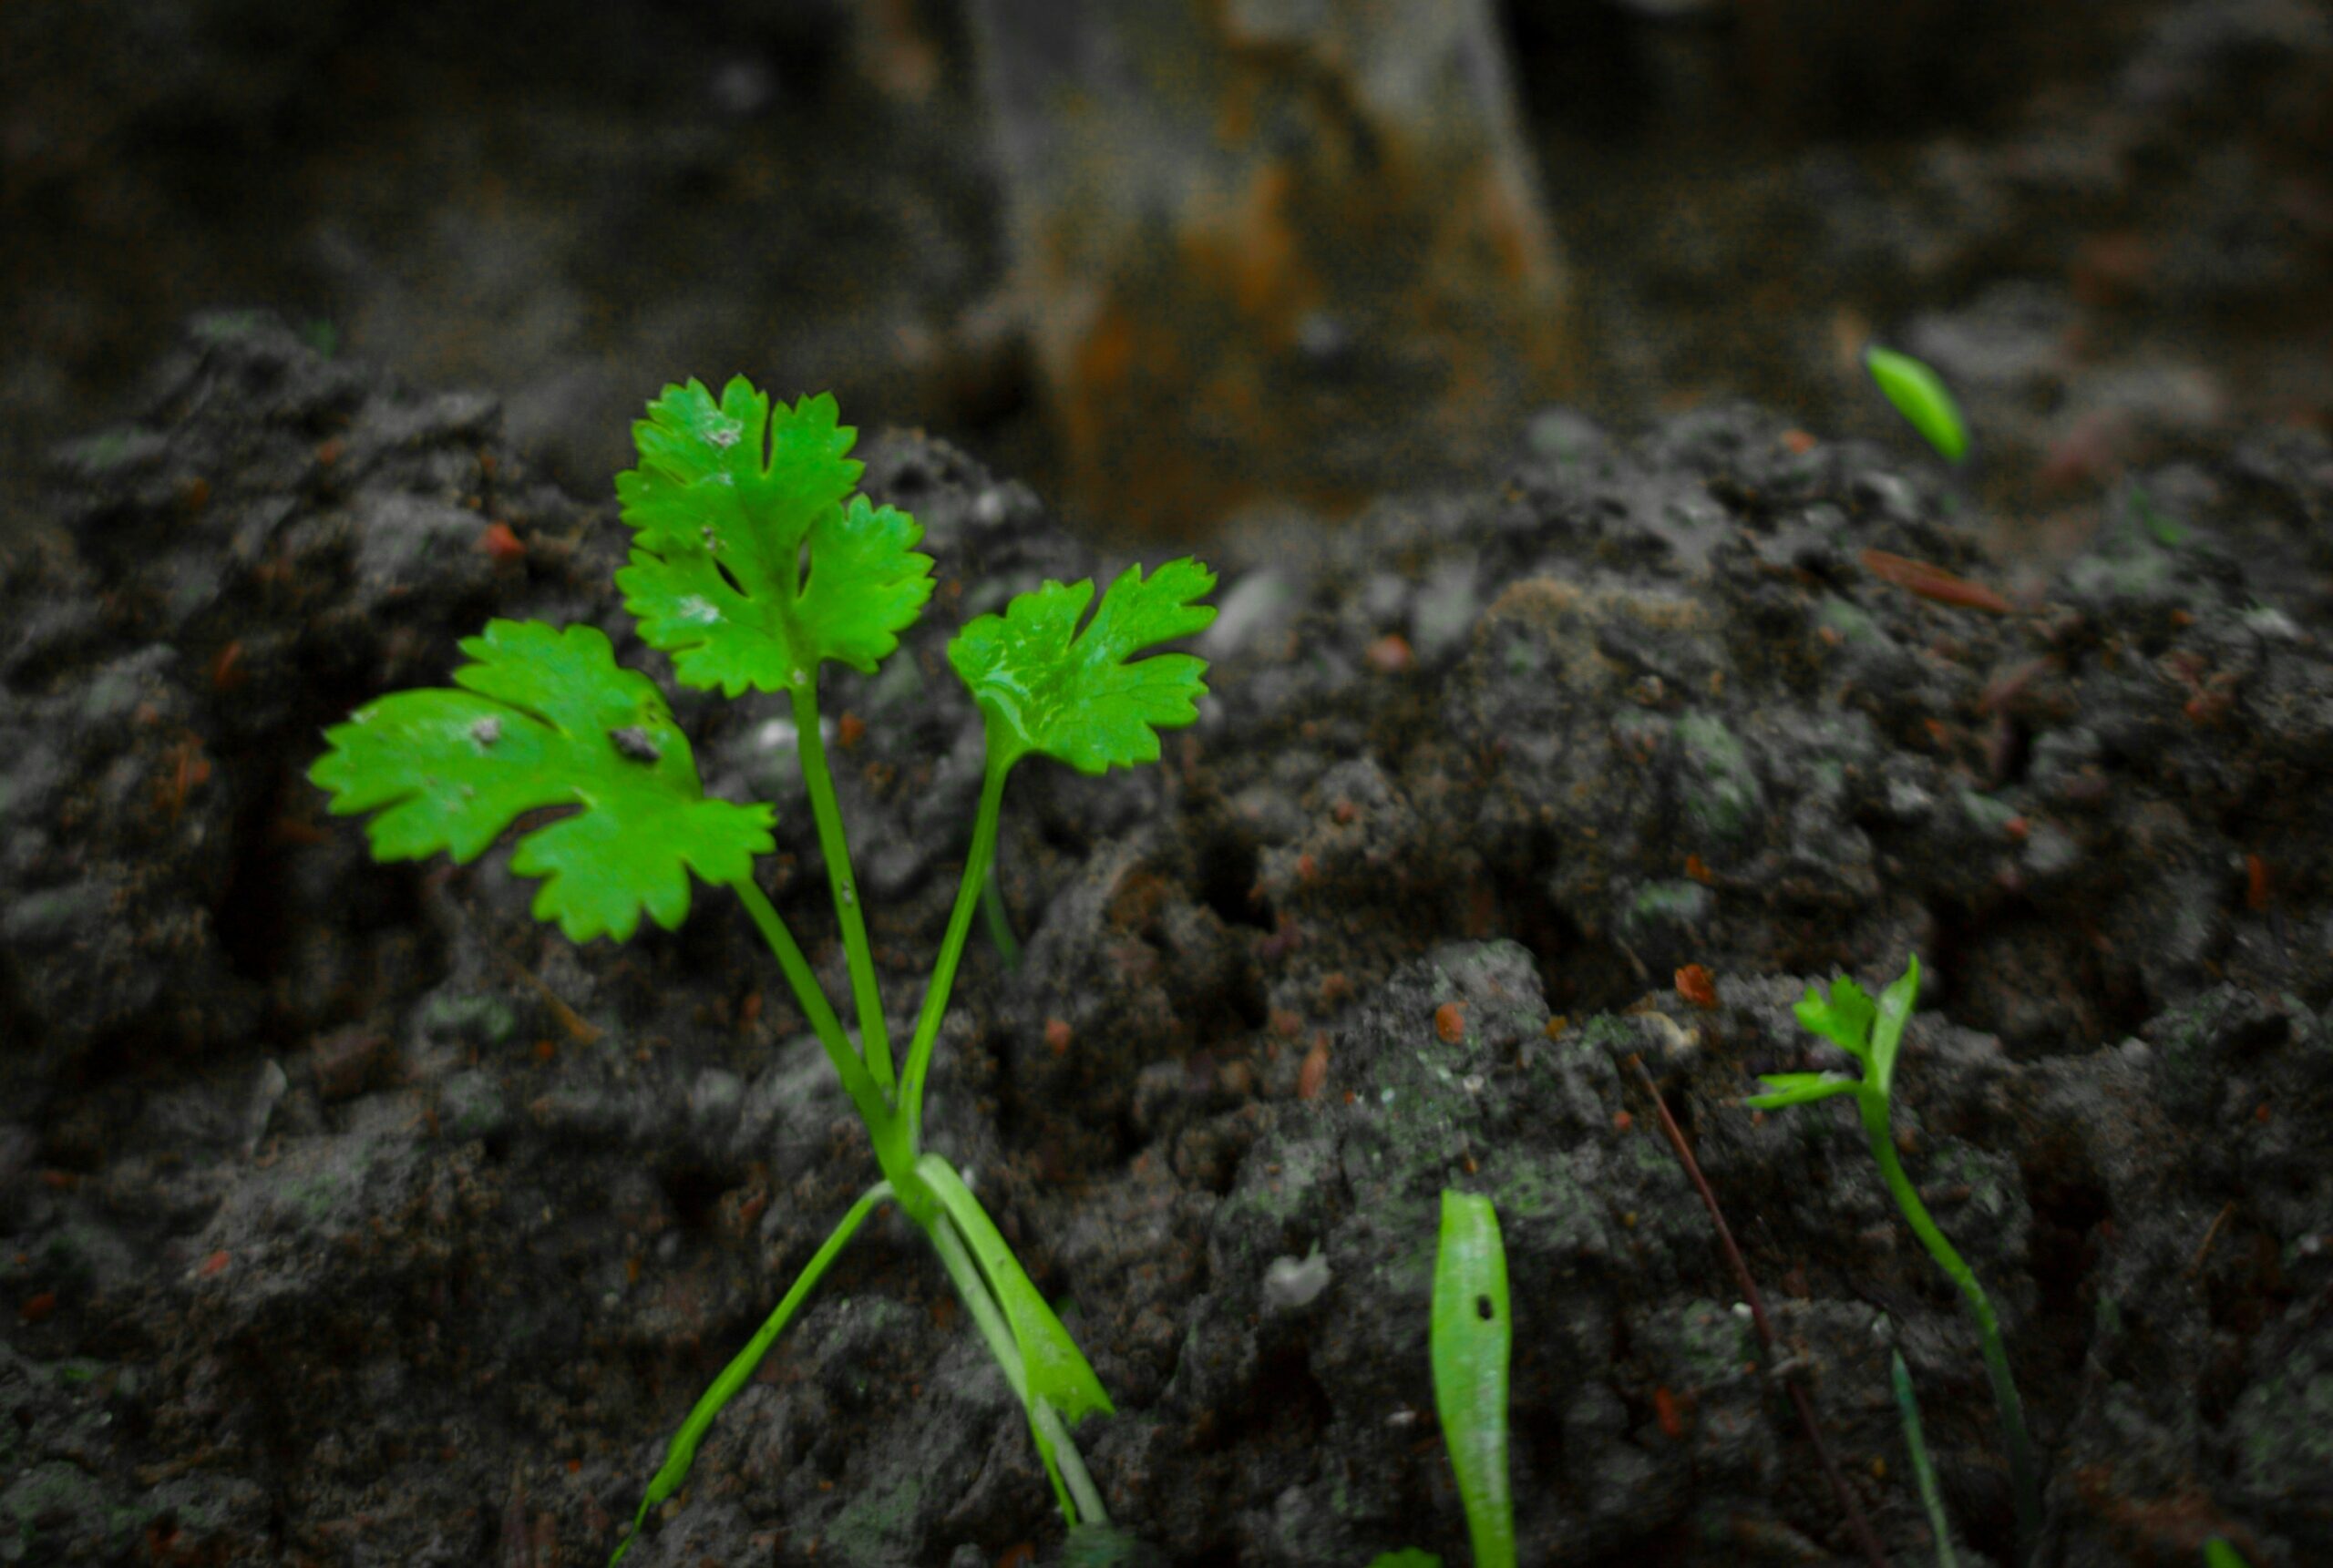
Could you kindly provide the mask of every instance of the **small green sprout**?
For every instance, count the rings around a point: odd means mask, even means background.
[[[1812,988],[1794,1010],[1802,1026],[1838,1045],[1863,1068],[1861,1077],[1838,1072],[1789,1073],[1761,1077],[1769,1092],[1746,1098],[1747,1105],[1771,1111],[1847,1093],[1855,1096],[1868,1145],[1887,1186],[1916,1235],[1962,1293],[1978,1328],[1980,1348],[2006,1436],[2021,1551],[2030,1552],[2038,1537],[2040,1519],[2039,1476],[2000,1331],[1989,1297],[1975,1275],[1936,1225],[1900,1163],[1890,1128],[1890,1093],[1902,1036],[1917,999],[1920,970],[1915,955],[1904,974],[1886,989],[1877,1004],[1851,979],[1841,978],[1824,995]]]
[[[1873,344],[1865,350],[1865,366],[1884,395],[1927,442],[1947,460],[1957,464],[1966,456],[1969,446],[1968,429],[1958,405],[1937,374],[1925,363],[1909,355]]]
[[[2203,1553],[2205,1568],[2249,1568],[2247,1561],[2235,1547],[2223,1537],[2214,1536],[2204,1542]]]
[[[1468,1522],[1475,1568],[1513,1568],[1517,1560],[1508,1462],[1508,1391],[1512,1331],[1506,1261],[1495,1205],[1487,1196],[1444,1190],[1432,1308],[1430,1347],[1437,1413]],[[1374,1558],[1369,1568],[1441,1568],[1441,1558],[1417,1548],[1406,1548]]]
[[[706,798],[687,740],[653,682],[618,665],[597,629],[497,620],[466,642],[455,688],[403,692],[368,704],[326,733],[330,748],[310,771],[337,815],[366,814],[376,859],[477,858],[526,812],[569,807],[571,814],[521,832],[511,868],[542,881],[532,911],[576,941],[630,938],[643,914],[669,930],[689,913],[694,877],[734,891],[764,938],[868,1130],[881,1173],[815,1253],[764,1325],[705,1391],[673,1437],[613,1563],[638,1539],[649,1512],[683,1485],[703,1438],[866,1218],[892,1201],[925,1233],[1025,1413],[1061,1511],[1071,1526],[1108,1518],[1070,1433],[1083,1415],[1113,1408],[1093,1370],[951,1163],[922,1146],[922,1101],[930,1063],[976,906],[992,883],[1004,782],[1017,761],[1042,753],[1091,774],[1158,758],[1158,730],[1194,723],[1206,664],[1191,654],[1133,655],[1209,625],[1213,573],[1188,559],[1119,575],[1080,629],[1095,586],[1050,582],[965,625],[948,650],[983,715],[988,756],[970,856],[905,1057],[895,1059],[819,722],[817,677],[829,661],[871,673],[921,613],[933,587],[914,518],[854,493],[863,469],[830,395],[776,405],[739,376],[715,399],[701,383],[667,387],[633,429],[641,463],[616,481],[634,550],[616,579],[644,642],[669,654],[680,682],[736,697],[747,691],[786,693],[843,946],[859,1034],[854,1045],[786,925],[754,880],[753,859],[774,849],[772,807]]]
[[[1442,1194],[1441,1227],[1433,1300],[1431,1346],[1437,1412],[1468,1522],[1475,1568],[1514,1568],[1516,1557],[1507,1449],[1508,1386],[1512,1333],[1506,1260],[1495,1205],[1487,1196],[1446,1190]]]

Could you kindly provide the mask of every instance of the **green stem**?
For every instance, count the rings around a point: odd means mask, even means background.
[[[1891,1379],[1919,1496],[1928,1516],[1936,1547],[1937,1568],[1958,1568],[1958,1559],[1953,1545],[1948,1514],[1926,1442],[1920,1410],[1906,1366],[1899,1349],[1892,1354]]]
[[[798,755],[843,938],[865,1058],[876,1082],[888,1100],[893,1089],[893,1065],[886,1022],[873,969],[871,945],[868,938],[846,836],[821,736],[814,675],[789,686],[797,733]]]
[[[981,902],[983,917],[990,939],[1007,969],[1017,969],[1021,962],[1021,949],[1011,925],[995,865],[992,857],[982,888]]]
[[[722,1409],[746,1385],[769,1348],[841,1251],[876,1206],[892,1195],[891,1184],[880,1181],[862,1194],[802,1270],[789,1290],[751,1340],[730,1362],[698,1400],[668,1446],[664,1460],[648,1486],[631,1532],[609,1561],[612,1568],[639,1538],[648,1513],[677,1490],[684,1481],[704,1435]]]
[[[1981,1353],[2004,1430],[2015,1504],[2020,1554],[2030,1554],[2038,1542],[2041,1521],[2039,1478],[2019,1396],[1995,1313],[1978,1278],[1937,1225],[1899,1162],[1890,1131],[1888,1102],[1883,1092],[1865,1088],[1855,1094],[1871,1152],[1891,1193],[1916,1235],[1963,1294],[1978,1328]]]
[[[1027,1397],[1025,1368],[1017,1343],[954,1225],[944,1214],[939,1214],[926,1229],[946,1269],[957,1287],[1016,1399],[1025,1403]]]
[[[875,1143],[886,1176],[894,1182],[911,1181],[911,1154],[904,1166],[893,1168],[894,1151],[888,1147],[884,1132],[897,1119],[864,1062],[851,1048],[838,1019],[818,984],[806,958],[778,913],[748,874],[731,884],[777,959],[797,999]]]
[[[1110,1522],[1106,1508],[1075,1443],[1058,1412],[1046,1401],[1040,1398],[1031,1409],[1031,1420],[1053,1448],[1055,1460],[1078,1513],[1075,1522],[1106,1526]]]
[[[925,1228],[1009,1386],[1052,1450],[1060,1472],[1059,1482],[1068,1492],[1062,1510],[1070,1522],[1108,1523],[1107,1511],[1077,1448],[1056,1411],[1044,1399],[1030,1399],[1024,1365],[1016,1341],[982,1275],[950,1217],[941,1213]]]
[[[944,1016],[955,973],[995,850],[1003,791],[1011,763],[1000,764],[992,757],[985,775],[971,847],[930,988],[927,991],[900,1081],[899,1102],[910,1145],[920,1149],[923,1090],[932,1050]]]

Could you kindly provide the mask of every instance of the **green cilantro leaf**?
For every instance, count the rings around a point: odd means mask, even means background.
[[[645,675],[616,665],[608,639],[595,628],[497,620],[459,646],[474,661],[454,673],[458,687],[404,691],[365,706],[326,733],[331,748],[309,771],[338,816],[377,811],[367,830],[377,860],[420,859],[443,849],[460,864],[475,859],[525,812],[564,805],[581,809],[525,834],[511,862],[520,875],[545,879],[532,907],[536,918],[557,921],[570,940],[631,938],[642,910],[666,929],[677,927],[690,907],[689,870],[711,884],[747,876],[753,856],[773,848],[770,806],[705,799],[692,754],[662,695]]]
[[[660,552],[673,545],[702,543],[709,510],[792,510],[838,502],[856,487],[865,466],[847,456],[857,431],[838,425],[838,407],[830,394],[805,398],[790,410],[783,405],[774,431],[769,398],[741,375],[726,384],[718,405],[701,382],[668,386],[632,429],[642,466],[620,475],[616,482],[625,521],[638,532],[641,546]]]
[[[1811,988],[1794,1008],[1794,1015],[1803,1027],[1832,1041],[1866,1067],[1870,1061],[1869,1040],[1876,1009],[1868,994],[1852,979],[1842,977],[1828,987],[1828,997],[1818,988]]]
[[[914,622],[931,591],[930,558],[912,550],[922,531],[910,515],[850,494],[865,466],[847,456],[857,431],[838,425],[836,401],[827,394],[776,406],[742,376],[729,382],[717,405],[702,383],[667,388],[633,429],[641,464],[616,479],[623,518],[635,531],[635,550],[616,579],[647,643],[671,653],[677,678],[735,697],[749,687],[770,692],[807,683],[821,661],[835,660],[868,673],[898,646],[898,633]]]
[[[1129,654],[1203,629],[1214,620],[1215,607],[1192,602],[1214,588],[1214,572],[1188,558],[1163,564],[1146,582],[1140,565],[1129,567],[1112,583],[1083,631],[1076,627],[1095,592],[1091,579],[1066,586],[1053,580],[1013,599],[1002,615],[983,615],[966,624],[949,646],[950,660],[974,695],[989,725],[991,766],[1005,766],[1030,752],[1047,753],[1089,774],[1159,758],[1158,730],[1193,723],[1207,661],[1189,654],[1166,654],[1127,662]]]
[[[1920,984],[1920,969],[1917,955],[1908,958],[1906,970],[1886,988],[1876,1003],[1853,979],[1842,977],[1828,988],[1828,996],[1813,987],[1796,1005],[1793,1013],[1802,1026],[1835,1042],[1865,1069],[1864,1081],[1885,1102],[1892,1091],[1892,1076],[1906,1026],[1915,1005]],[[1777,1094],[1752,1098],[1750,1102],[1762,1108],[1820,1098],[1835,1089],[1809,1093],[1785,1086],[1785,1079],[1831,1079],[1838,1075],[1814,1074],[1764,1079]]]

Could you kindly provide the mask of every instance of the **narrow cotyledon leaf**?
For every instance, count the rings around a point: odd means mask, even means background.
[[[1431,1350],[1436,1408],[1467,1520],[1476,1568],[1513,1568],[1517,1560],[1508,1462],[1508,1391],[1512,1331],[1506,1260],[1494,1204],[1486,1196],[1444,1191],[1432,1309]]]

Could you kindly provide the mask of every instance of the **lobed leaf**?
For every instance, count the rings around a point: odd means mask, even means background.
[[[667,388],[633,429],[641,465],[616,478],[623,518],[635,531],[635,551],[616,579],[646,641],[672,654],[676,676],[686,684],[737,695],[748,688],[772,692],[807,684],[822,661],[832,660],[870,672],[919,616],[931,591],[931,558],[913,550],[921,530],[910,515],[851,494],[865,466],[847,456],[857,431],[838,425],[836,401],[826,394],[776,405],[742,376],[729,382],[717,404],[700,382]]]
[[[1852,979],[1842,977],[1829,986],[1827,998],[1822,989],[1813,987],[1794,1007],[1794,1015],[1802,1026],[1835,1044],[1866,1067],[1870,1061],[1869,1039],[1877,1010],[1868,995]]]
[[[1153,645],[1198,631],[1213,621],[1215,607],[1194,602],[1214,588],[1214,572],[1188,558],[1165,564],[1146,580],[1140,565],[1131,566],[1112,583],[1082,631],[1077,625],[1095,592],[1091,579],[1066,586],[1054,580],[1012,600],[1002,615],[983,615],[968,623],[949,645],[949,659],[972,692],[988,724],[992,766],[1005,766],[1032,751],[1050,755],[1090,774],[1158,758],[1158,729],[1186,726],[1197,720],[1196,700],[1205,692],[1206,661],[1189,654],[1164,654],[1135,661],[1129,656]]]
[[[570,939],[630,938],[642,912],[669,930],[684,919],[691,900],[689,872],[713,884],[748,876],[753,856],[772,849],[771,808],[704,798],[691,751],[657,688],[642,674],[616,665],[608,639],[595,628],[498,620],[459,646],[474,661],[455,671],[457,687],[401,692],[367,705],[325,733],[331,748],[311,767],[309,778],[333,794],[330,810],[340,816],[375,812],[367,830],[377,860],[417,859],[443,850],[457,862],[475,860],[524,813],[554,806],[578,809],[520,837],[511,868],[544,881],[532,905],[536,918],[557,921]]]

